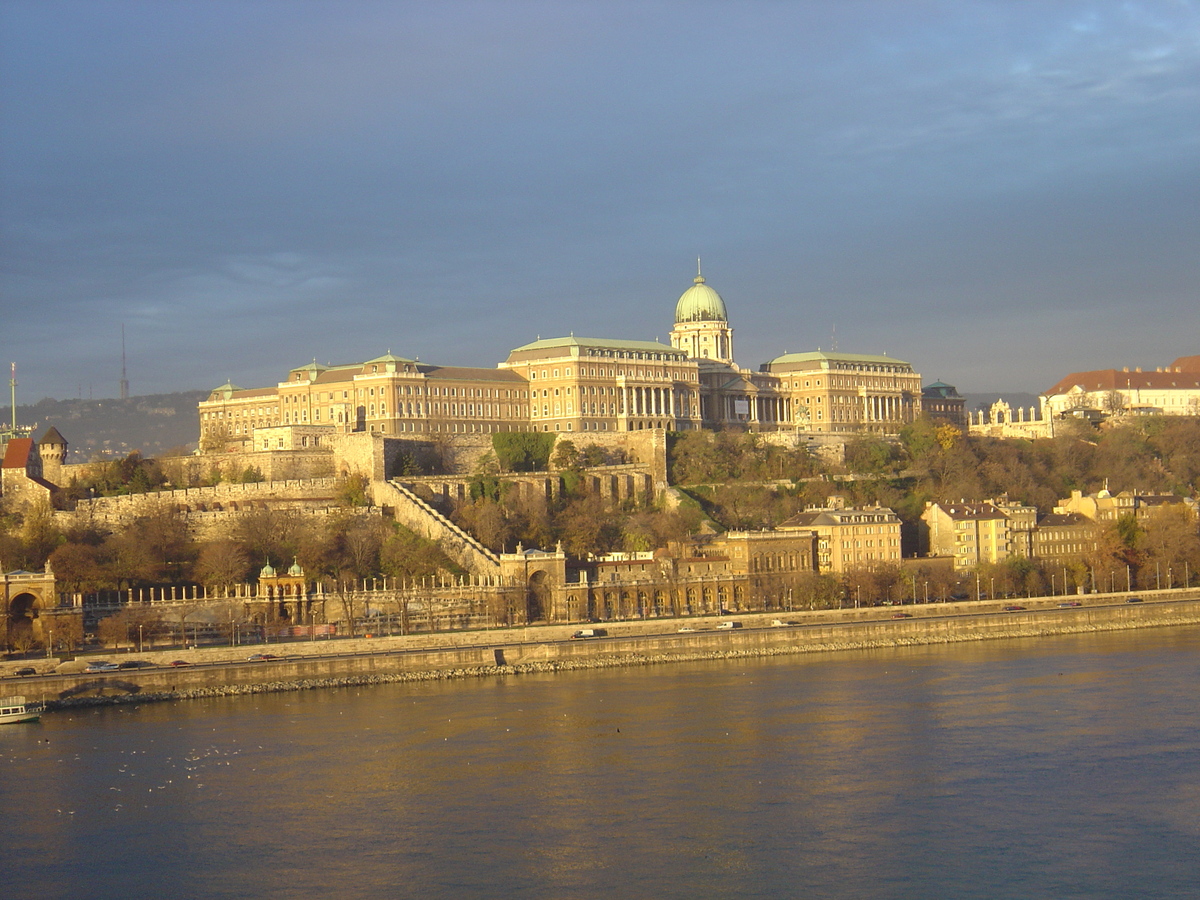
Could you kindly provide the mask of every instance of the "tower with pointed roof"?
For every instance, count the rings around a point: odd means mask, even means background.
[[[697,264],[697,273],[692,286],[681,295],[676,306],[674,329],[670,333],[671,346],[683,350],[693,359],[706,359],[730,364],[734,362],[732,330],[729,325],[726,307],[719,293],[708,285],[702,273],[699,258]]]

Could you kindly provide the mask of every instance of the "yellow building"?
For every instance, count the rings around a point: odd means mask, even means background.
[[[942,505],[928,501],[922,514],[921,543],[927,555],[953,557],[956,570],[974,569],[982,563],[997,563],[1014,553],[1009,517],[991,502],[961,502]]]
[[[763,365],[763,370],[778,379],[778,391],[784,397],[798,427],[807,431],[850,434],[859,433],[894,434],[920,415],[922,394],[921,377],[909,363],[891,357],[816,351],[812,352],[785,354]]]
[[[226,382],[198,405],[203,450],[246,450],[278,445],[279,434],[255,438],[256,430],[301,427],[390,435],[495,433],[509,431],[577,432],[624,432],[648,429],[738,428],[759,431],[797,431],[835,434],[896,432],[920,413],[920,378],[907,363],[887,357],[822,352],[785,354],[754,370],[742,368],[734,360],[732,330],[723,298],[699,274],[677,302],[670,345],[649,341],[568,337],[537,340],[513,350],[497,368],[437,366],[390,354],[352,365],[326,366],[314,362],[295,368],[275,387],[243,389]]]
[[[830,507],[809,509],[787,520],[778,527],[780,531],[812,531],[816,537],[816,569],[821,572],[843,573],[856,568],[870,568],[889,563],[899,563],[902,557],[901,544],[901,521],[894,511],[883,507],[849,508],[843,506],[839,498],[832,498]]]
[[[700,427],[698,366],[682,351],[657,342],[578,338],[572,335],[566,338],[539,340],[513,350],[501,368],[528,385],[529,398],[528,422],[536,431],[628,431],[656,428],[679,430]]]

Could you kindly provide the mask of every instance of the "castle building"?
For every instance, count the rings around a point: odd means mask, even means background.
[[[886,356],[864,355],[817,351],[783,355],[763,365],[762,370],[775,377],[798,430],[839,434],[856,434],[861,433],[894,434],[921,414],[921,377],[909,363]]]
[[[733,334],[724,300],[699,273],[677,301],[669,345],[654,341],[568,337],[536,340],[513,350],[497,368],[438,366],[390,354],[352,365],[324,366],[315,362],[295,368],[275,387],[244,389],[226,382],[199,404],[202,451],[269,450],[321,442],[321,432],[375,432],[387,436],[491,433],[517,431],[568,432],[626,432],[647,429],[684,430],[700,428],[847,434],[896,432],[921,412],[920,377],[908,363],[888,357],[820,352],[785,354],[753,370],[740,367],[734,359]],[[279,428],[308,429],[302,436],[286,437]]]
[[[1045,418],[1055,418],[1090,411],[1105,415],[1200,415],[1200,354],[1178,358],[1167,367],[1144,372],[1140,368],[1119,370],[1113,369],[1073,373],[1066,376],[1042,395],[1041,400]]]
[[[922,388],[922,410],[933,420],[943,420],[964,430],[968,427],[965,398],[961,396],[953,385],[938,381]]]

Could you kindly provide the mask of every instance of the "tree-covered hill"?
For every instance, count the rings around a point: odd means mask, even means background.
[[[17,404],[17,423],[19,427],[33,426],[33,437],[39,437],[52,424],[69,443],[68,463],[88,462],[98,458],[122,457],[137,449],[145,457],[158,456],[179,448],[194,448],[198,437],[197,403],[207,395],[207,390],[140,396],[127,399],[71,400],[44,399],[30,406]],[[11,406],[0,407],[0,423],[12,424]]]

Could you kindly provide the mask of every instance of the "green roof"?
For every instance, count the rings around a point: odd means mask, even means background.
[[[884,355],[873,355],[832,352],[815,351],[802,353],[787,353],[769,361],[765,366],[771,366],[783,364],[827,361],[908,366],[910,363]]]
[[[374,359],[368,360],[363,364],[394,363],[401,363],[412,364],[416,361],[406,358],[398,357],[389,352],[384,355]]]
[[[698,274],[695,278],[693,286],[684,292],[677,302],[675,317],[676,323],[703,321],[711,321],[728,322],[727,311],[723,300],[717,292],[706,284],[703,276]]]
[[[678,355],[685,355],[683,351],[656,341],[638,341],[611,339],[584,338],[572,336],[547,339],[541,339],[514,349],[510,355],[525,351],[530,351],[572,346],[594,348],[651,352],[666,352]]]

